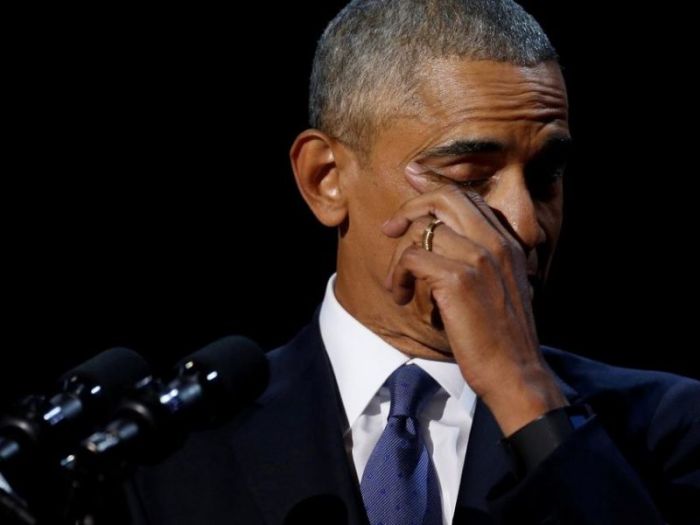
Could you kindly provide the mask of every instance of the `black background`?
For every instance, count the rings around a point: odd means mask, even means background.
[[[116,344],[135,348],[160,367],[222,335],[244,333],[269,349],[286,341],[311,317],[334,267],[335,233],[319,226],[298,195],[288,163],[288,149],[296,134],[306,126],[306,88],[315,41],[343,1],[259,4],[243,9],[200,7],[154,9],[101,8],[26,12],[6,19],[11,30],[4,67],[2,212],[3,308],[1,337],[0,398],[5,399],[52,384],[51,379],[93,354]],[[541,342],[624,366],[663,369],[700,378],[696,355],[695,199],[694,86],[689,80],[694,62],[678,22],[684,17],[669,4],[663,8],[600,2],[524,2],[539,19],[560,53],[570,91],[572,131],[577,149],[566,179],[566,221],[550,289],[539,309]]]

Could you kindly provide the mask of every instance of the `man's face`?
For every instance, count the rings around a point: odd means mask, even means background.
[[[420,93],[422,102],[416,115],[397,117],[380,130],[375,138],[367,165],[348,185],[349,226],[341,242],[339,270],[351,275],[369,274],[366,293],[382,297],[382,314],[368,310],[362,321],[386,339],[407,338],[443,351],[447,350],[447,340],[434,323],[433,306],[428,293],[419,282],[415,299],[406,306],[391,305],[391,296],[382,286],[398,241],[384,236],[379,228],[403,203],[419,195],[405,177],[406,166],[413,162],[432,169],[434,185],[456,183],[481,194],[522,246],[527,256],[528,272],[535,284],[545,280],[560,231],[563,199],[561,175],[570,139],[566,88],[558,66],[552,62],[528,68],[498,62],[452,59],[434,61],[427,65]]]

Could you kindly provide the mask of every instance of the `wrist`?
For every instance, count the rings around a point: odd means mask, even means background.
[[[547,369],[539,367],[526,371],[520,371],[511,375],[504,375],[499,385],[485,391],[481,396],[483,401],[489,408],[500,427],[504,436],[509,436],[528,424],[545,414],[551,411],[568,405],[568,401],[557,384],[552,373]]]

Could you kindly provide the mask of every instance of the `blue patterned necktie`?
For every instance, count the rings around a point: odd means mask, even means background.
[[[414,364],[399,367],[386,382],[391,394],[391,406],[387,424],[367,463],[360,486],[370,525],[442,525],[441,501],[437,476],[419,426],[417,415],[439,386],[429,374]]]

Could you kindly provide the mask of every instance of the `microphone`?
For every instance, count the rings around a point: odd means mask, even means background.
[[[76,453],[64,459],[63,464],[66,468],[86,467],[91,470],[102,470],[121,467],[124,460],[133,463],[154,463],[162,460],[179,448],[190,430],[203,428],[230,419],[258,397],[268,385],[269,369],[265,354],[256,343],[244,337],[230,335],[207,346],[181,361],[177,367],[174,379],[166,382],[150,377],[138,384],[117,409],[115,417],[111,422],[84,440]]]
[[[126,388],[149,375],[149,365],[138,353],[125,348],[113,348],[99,354],[63,375],[59,381],[60,391],[52,396],[32,395],[24,398],[12,412],[0,420],[0,468],[14,469],[58,449],[69,440],[84,434],[95,419],[114,409]]]

